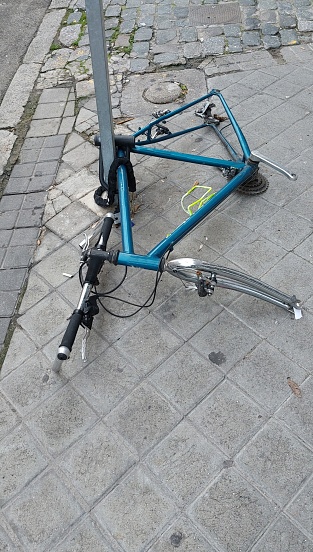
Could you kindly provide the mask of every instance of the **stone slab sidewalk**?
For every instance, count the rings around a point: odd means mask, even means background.
[[[62,71],[40,73],[38,106],[0,206],[11,227],[1,230],[10,245],[2,259],[5,279],[1,304],[7,314],[13,311],[18,291],[29,271],[28,255],[32,263],[15,330],[0,374],[0,548],[12,552],[168,552],[172,550],[210,552],[313,552],[313,522],[312,343],[313,315],[312,166],[313,50],[310,43],[281,48],[276,56],[264,49],[203,59],[196,68],[170,67],[163,73],[154,73],[156,82],[179,81],[184,87],[187,102],[215,87],[221,89],[246,135],[252,149],[258,149],[300,175],[294,183],[265,167],[261,170],[271,183],[264,196],[250,197],[234,194],[175,249],[175,256],[198,257],[247,272],[288,293],[295,293],[304,303],[304,317],[297,322],[281,309],[234,292],[217,290],[212,298],[200,298],[164,273],[153,306],[132,317],[120,319],[101,309],[89,338],[87,362],[81,363],[80,333],[70,358],[56,375],[51,368],[60,339],[79,296],[78,269],[81,237],[104,213],[93,201],[93,191],[98,185],[98,152],[91,141],[98,128],[95,101],[89,77],[71,82]],[[217,171],[149,158],[132,158],[138,185],[138,206],[133,227],[136,252],[146,252],[185,218],[179,201],[196,179],[217,189],[224,181]],[[119,132],[129,133],[148,121],[155,107],[143,98],[152,75],[130,73],[121,78],[111,69],[112,86]],[[118,294],[119,298],[142,303],[153,290],[155,274],[131,269]],[[195,133],[174,142],[178,149],[219,156],[221,148],[209,133]],[[104,270],[100,281],[111,290],[123,277],[123,267],[108,266]],[[174,129],[198,120],[191,109],[183,119],[173,121]],[[108,307],[119,315],[131,312],[127,305],[110,301]],[[114,228],[108,245],[118,247],[121,239],[119,229]],[[300,387],[301,398],[292,392],[288,377]],[[55,9],[64,9],[66,3],[54,1]],[[15,266],[25,253],[24,266]]]
[[[77,272],[81,233],[99,217],[89,197],[96,180],[95,160],[75,129],[68,137],[54,187],[49,192],[44,217],[46,231],[36,252],[17,327],[1,372],[2,430],[1,450],[2,542],[9,550],[164,551],[177,548],[207,552],[278,550],[283,545],[287,551],[312,551],[312,475],[313,471],[311,334],[312,330],[312,251],[310,157],[313,148],[307,130],[313,118],[310,91],[313,85],[310,47],[283,49],[284,65],[263,54],[237,61],[238,67],[208,81],[213,87],[220,79],[226,99],[234,97],[232,108],[256,147],[284,161],[300,175],[293,185],[265,168],[264,172],[270,179],[270,189],[261,197],[234,196],[177,248],[177,255],[198,256],[245,270],[290,293],[296,292],[304,302],[304,318],[296,322],[279,309],[233,292],[218,290],[212,300],[198,298],[164,275],[153,307],[129,319],[118,320],[104,311],[97,316],[90,340],[88,362],[82,365],[78,341],[71,358],[57,375],[50,370],[66,320],[77,300],[77,279],[64,276]],[[135,217],[134,236],[136,249],[146,251],[182,218],[179,208],[181,194],[195,178],[204,178],[204,171],[193,168],[163,167],[150,158],[134,161],[142,205]],[[119,297],[142,302],[153,286],[154,274],[132,270],[122,287]],[[177,141],[202,152],[216,150],[216,146],[195,135],[193,143],[183,138]],[[293,396],[286,377],[299,384],[303,397]],[[120,279],[120,268],[107,272],[108,286]],[[130,113],[134,106],[126,86],[122,102]],[[198,81],[205,93],[207,69],[199,72]],[[117,228],[110,239],[113,248],[120,240]],[[245,102],[232,93],[245,90]]]

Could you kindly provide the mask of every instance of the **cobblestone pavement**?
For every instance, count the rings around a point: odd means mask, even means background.
[[[178,102],[190,101],[214,87],[221,89],[253,149],[258,149],[300,175],[295,183],[266,167],[261,170],[271,183],[265,194],[255,197],[234,194],[174,250],[177,256],[198,257],[242,270],[303,300],[304,316],[299,322],[280,309],[232,291],[216,290],[212,298],[200,298],[164,274],[153,306],[130,318],[118,319],[101,309],[89,339],[87,363],[80,360],[80,334],[70,359],[57,375],[50,369],[63,331],[80,294],[77,274],[82,233],[92,227],[105,212],[94,203],[93,193],[98,184],[98,149],[92,144],[98,125],[89,49],[82,1],[54,0],[0,108],[0,151],[6,186],[0,204],[1,238],[0,336],[3,343],[23,285],[28,285],[18,308],[17,323],[0,372],[0,550],[27,552],[196,552],[313,552],[312,313],[313,306],[312,159],[313,88],[312,7],[311,2],[251,2],[227,3],[222,15],[211,10],[226,4],[114,2],[105,6],[107,34],[111,39],[110,73],[113,113],[118,133],[129,133],[150,120],[154,106],[143,93],[153,84],[178,83],[186,95]],[[145,252],[185,218],[179,200],[197,179],[218,188],[222,175],[212,170],[149,158],[133,158],[138,191],[133,231],[136,252]],[[153,290],[154,273],[131,269],[119,292],[119,298],[142,302]],[[220,147],[211,136],[196,133],[176,140],[177,149],[220,156]],[[123,269],[109,266],[101,277],[110,288],[121,280]],[[197,24],[201,17],[240,17],[240,21],[210,25]],[[192,109],[172,124],[176,129],[197,119]],[[23,110],[30,96],[33,109],[28,127]],[[118,247],[120,240],[119,228],[114,228],[108,245]],[[109,308],[125,315],[129,308],[110,302]],[[288,377],[300,387],[301,397],[293,392]],[[27,131],[21,135],[21,119]]]

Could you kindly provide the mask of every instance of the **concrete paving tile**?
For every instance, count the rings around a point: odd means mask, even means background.
[[[310,341],[310,337],[313,326],[313,319],[312,315],[305,311],[303,318],[298,321],[288,318],[283,321],[278,329],[268,336],[268,341],[283,353],[311,374],[313,373],[312,366],[312,342]]]
[[[54,217],[46,223],[47,228],[62,238],[68,240],[81,233],[99,218],[96,215],[84,207],[78,202],[73,202]]]
[[[81,198],[85,195],[90,191],[94,191],[100,185],[98,177],[90,172],[88,169],[84,168],[83,169],[75,173],[71,176],[63,180],[58,186],[58,190],[62,190],[65,195],[69,197],[73,200]]]
[[[145,374],[149,372],[163,361],[183,344],[182,340],[171,333],[158,321],[151,315],[141,321],[118,340],[115,347],[124,354],[134,365],[140,374]]]
[[[30,180],[30,178],[29,177],[19,178],[14,178],[11,176],[7,185],[6,186],[5,193],[8,194],[18,194],[23,193],[27,191]]]
[[[60,117],[62,117],[65,107],[66,103],[65,101],[61,102],[57,102],[55,101],[51,103],[44,103],[40,101],[37,107],[33,116],[33,120],[41,119],[39,120]]]
[[[105,350],[99,357],[94,360],[86,367],[77,376],[73,378],[72,383],[75,389],[82,394],[87,401],[92,404],[94,409],[102,415],[108,414],[113,409],[133,390],[140,380],[140,377],[136,370],[120,355],[111,347]],[[101,353],[98,348],[96,354]]]
[[[3,317],[9,317],[13,315],[19,294],[19,290],[16,290],[12,291],[0,291],[0,316]]]
[[[310,480],[306,482],[304,486],[299,493],[287,508],[286,510],[287,514],[291,516],[301,527],[310,534],[312,540],[313,534],[313,518],[312,505],[313,485],[313,481],[311,477]]]
[[[27,287],[20,306],[19,309],[19,313],[22,314],[45,297],[51,292],[51,288],[40,278],[38,276],[35,271],[31,271],[27,283]]]
[[[206,537],[220,550],[235,552],[241,549],[248,550],[256,539],[261,535],[275,514],[275,506],[268,501],[251,485],[237,473],[233,468],[222,473],[219,477],[193,505],[190,509],[191,518],[200,528]]]
[[[248,229],[235,221],[227,217],[224,213],[221,213],[204,222],[203,227],[203,231],[205,231],[205,235],[210,236],[210,247],[215,250],[220,254],[223,254],[234,246],[236,242],[241,240],[250,233]]]
[[[296,526],[292,524],[288,518],[283,515],[281,515],[275,523],[268,529],[264,535],[252,550],[252,552],[276,552],[283,546],[284,551],[300,550],[298,551],[309,552],[313,549],[313,541],[303,534]]]
[[[5,251],[8,247],[13,233],[13,229],[1,229],[1,261],[4,256],[5,252]],[[0,282],[0,288],[2,284],[2,278]],[[3,273],[4,275],[4,270]]]
[[[259,230],[251,232],[224,255],[241,267],[243,271],[254,276],[259,278],[277,263],[285,255],[285,251],[280,247],[265,238]]]
[[[47,467],[47,460],[39,449],[34,439],[23,425],[19,425],[13,432],[2,440],[0,444],[1,474],[0,488],[1,502],[2,507],[11,499],[21,491],[40,473]]]
[[[5,515],[21,541],[23,546],[35,552],[42,552],[50,548],[63,534],[71,526],[82,516],[83,510],[77,502],[72,494],[56,476],[53,472],[48,472],[31,483],[5,511]],[[48,502],[49,507],[46,506]]]
[[[27,187],[27,192],[34,192],[47,191],[50,186],[52,185],[54,178],[54,174],[45,174],[47,175],[39,176],[33,176],[30,180]]]
[[[66,320],[70,313],[70,307],[55,293],[53,293],[48,296],[32,307],[18,319],[19,324],[29,335],[40,348],[49,341],[61,331],[67,324]]]
[[[12,542],[8,535],[7,534],[4,530],[5,529],[0,528],[0,547],[8,552],[21,552],[21,548],[17,548]]]
[[[149,467],[168,489],[172,492],[179,504],[186,506],[196,499],[205,489],[208,485],[219,473],[223,467],[223,462],[225,458],[216,447],[195,430],[194,426],[187,422],[182,421],[164,440],[149,453],[145,461]]]
[[[14,228],[19,212],[18,210],[13,210],[15,211],[10,210],[10,211],[0,213],[0,230],[4,230],[8,229],[9,230]]]
[[[1,370],[1,379],[10,373],[18,366],[24,362],[28,358],[36,352],[36,347],[33,341],[30,340],[26,333],[17,327],[14,332],[12,338],[10,342],[10,346],[6,354]]]
[[[67,277],[63,275],[64,273],[71,274],[76,274],[79,267],[79,255],[76,249],[67,243],[49,255],[39,263],[36,265],[36,272],[48,282],[53,287],[57,287],[61,284],[67,281]],[[76,279],[77,293],[77,301],[80,293],[80,285]]]
[[[226,381],[221,384],[197,407],[189,415],[189,419],[203,432],[206,437],[212,441],[227,454],[231,456],[240,450],[245,443],[257,432],[266,419],[266,413],[262,408],[257,406],[247,395],[243,393],[229,382]]]
[[[59,160],[60,157],[62,152],[62,146],[56,146],[54,147],[43,147],[41,151],[38,160],[40,163],[49,161],[58,160]]]
[[[43,104],[57,102],[66,102],[70,91],[68,87],[56,87],[52,88],[48,88],[43,90],[40,97],[40,103]]]
[[[246,324],[250,328],[260,336],[266,338],[271,333],[277,330],[282,321],[286,318],[291,316],[288,312],[277,306],[245,294],[242,294],[232,302],[228,307],[229,311]]]
[[[63,117],[63,118],[60,125],[59,132],[61,134],[69,134],[72,132],[74,125],[75,121],[75,117],[73,115],[72,117],[68,116],[67,117]]]
[[[289,253],[270,270],[268,272],[263,278],[264,281],[274,287],[276,287],[287,294],[294,295],[300,300],[304,302],[312,295],[312,289],[311,284],[313,276],[313,269],[312,264],[299,257],[293,253]]]
[[[34,163],[25,163],[21,164],[16,164],[13,168],[11,174],[12,178],[20,178],[31,177],[35,168],[36,164]]]
[[[271,218],[258,228],[258,231],[263,234],[264,237],[272,241],[286,250],[291,251],[313,232],[309,222],[292,214],[285,209],[281,209]]]
[[[38,208],[34,208],[33,210],[29,209],[21,210],[21,211],[18,217],[16,225],[20,228],[28,228],[30,229],[34,227],[38,227],[41,226],[42,214],[42,209]]]
[[[27,268],[30,264],[31,258],[35,247],[35,243],[33,246],[24,246],[26,245],[21,246],[9,247],[4,258],[2,267],[6,269],[21,268]]]
[[[97,506],[94,511],[98,520],[104,527],[108,527],[112,535],[121,545],[126,552],[134,552],[145,549],[151,541],[173,517],[177,511],[173,503],[147,474],[142,468],[136,468],[129,477],[125,480]]]
[[[19,210],[21,207],[25,196],[24,194],[6,195],[4,194],[1,199],[0,208],[0,212],[2,213],[7,211],[11,211]]]
[[[48,229],[44,228],[40,235],[40,242],[37,246],[36,250],[34,254],[34,259],[35,263],[39,262],[53,251],[59,247],[64,243],[60,238],[50,231]]]
[[[232,316],[229,312],[224,311],[201,329],[189,342],[194,347],[205,357],[218,366],[224,372],[228,372],[233,365],[240,360],[260,342],[260,338],[239,320]]]
[[[96,523],[88,516],[84,521],[75,527],[68,537],[53,549],[53,552],[73,552],[74,550],[77,552],[114,552],[114,550],[109,543],[109,541],[104,540],[103,534],[96,525]]]
[[[102,422],[95,426],[91,431],[68,450],[66,452],[60,460],[60,466],[76,488],[90,505],[92,505],[119,483],[120,478],[128,471],[135,462],[136,458],[125,446],[118,435],[107,429]]]
[[[298,255],[300,256],[307,261],[311,263],[313,263],[313,234],[311,234],[308,238],[303,241],[300,245],[295,248],[294,252]]]
[[[66,163],[75,168],[76,171],[81,169],[97,160],[99,155],[98,149],[94,146],[88,142],[83,142],[85,143],[81,144],[74,149],[64,155],[62,159]]]
[[[57,134],[60,126],[61,120],[60,118],[50,118],[43,120],[34,120],[31,122],[29,130],[26,137],[46,137]]]
[[[175,406],[186,414],[221,382],[224,377],[222,373],[187,344],[185,344],[162,364],[157,370],[153,372],[149,379]]]
[[[20,423],[20,418],[16,410],[12,406],[4,397],[2,393],[0,393],[0,440],[4,438],[16,425]]]
[[[187,517],[182,517],[175,521],[173,525],[163,534],[149,550],[149,552],[172,552],[173,547],[180,547],[181,552],[194,552],[195,549],[199,552],[216,552],[216,550],[193,525]]]
[[[12,372],[1,380],[1,386],[4,394],[8,397],[11,402],[23,416],[32,410],[39,404],[52,395],[65,384],[64,379],[52,372],[50,364],[41,352],[37,352]]]
[[[228,377],[239,385],[257,402],[264,407],[268,408],[273,412],[284,403],[291,393],[287,380],[287,376],[301,384],[307,377],[307,372],[266,342],[262,342],[250,353],[234,367],[228,375]]]
[[[189,296],[186,292],[185,288],[182,288],[163,303],[155,312],[156,316],[164,323],[168,324],[170,328],[186,341],[212,319],[213,320],[222,310],[222,306],[218,304],[210,298],[200,298],[195,290],[189,291]]]
[[[278,208],[261,197],[239,195],[238,199],[225,209],[225,213],[229,216],[252,230],[256,229],[259,226],[265,221],[275,214]]]
[[[307,448],[288,431],[284,427],[271,419],[260,431],[243,449],[237,457],[236,461],[239,468],[245,473],[246,477],[252,480],[258,487],[263,492],[270,496],[274,501],[282,506],[289,502],[298,490],[303,481],[312,473],[313,461],[313,453]],[[270,471],[268,468],[269,464],[271,467]]]
[[[58,160],[55,160],[51,161],[37,162],[34,172],[35,177],[39,176],[39,177],[47,175],[54,175],[57,171],[58,164]]]
[[[292,375],[290,379],[299,383],[302,394],[301,400],[295,396],[291,396],[285,404],[277,411],[276,415],[279,419],[283,420],[288,427],[306,443],[311,447],[313,443],[313,425],[312,402],[313,378],[311,377],[302,383],[300,379],[296,380]]]
[[[13,232],[13,234],[10,242],[10,246],[15,247],[13,246],[31,245],[35,245],[38,234],[38,228],[16,228]]]
[[[140,456],[146,453],[162,439],[166,436],[169,431],[180,421],[181,415],[173,408],[169,402],[160,395],[149,385],[145,384],[137,388],[124,399],[105,419],[106,423],[120,433],[125,440]]]
[[[2,347],[3,344],[5,340],[6,336],[11,320],[11,318],[7,318],[0,318],[0,346]]]
[[[31,431],[44,445],[46,450],[51,454],[55,456],[64,451],[80,437],[84,435],[97,420],[97,416],[82,398],[71,387],[67,385],[60,390],[33,411],[25,418],[25,422]]]

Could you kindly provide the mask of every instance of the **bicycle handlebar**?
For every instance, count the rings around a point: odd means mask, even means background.
[[[79,309],[75,309],[72,314],[68,325],[61,342],[57,356],[57,358],[61,361],[67,360],[69,358],[71,350],[77,334],[78,329],[81,323],[83,315],[83,311]]]

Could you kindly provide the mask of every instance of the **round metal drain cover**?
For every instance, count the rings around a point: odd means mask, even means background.
[[[205,25],[230,24],[241,23],[241,14],[240,7],[238,2],[229,2],[225,3],[221,3],[212,5],[205,5],[193,7],[190,8],[190,23],[194,25]]]
[[[155,104],[163,104],[170,103],[178,99],[183,92],[178,83],[167,81],[165,82],[155,83],[145,90],[143,94],[144,98],[148,101]]]

